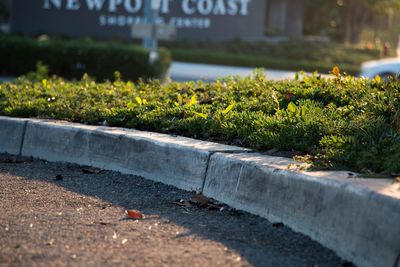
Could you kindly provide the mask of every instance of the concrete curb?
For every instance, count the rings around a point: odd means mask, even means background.
[[[288,169],[288,166],[295,166],[295,162],[287,158],[268,157],[258,154],[226,154],[216,153],[211,157],[203,194],[217,199],[235,208],[244,210],[264,217],[273,222],[281,222],[289,226],[294,230],[307,235],[336,252],[341,257],[352,261],[361,266],[394,266],[400,249],[400,186],[392,184],[390,180],[359,179],[355,178],[353,173],[345,172],[304,172],[294,169]]]
[[[23,119],[10,118],[4,117],[0,117],[0,152],[7,153],[15,155],[20,155],[21,151],[27,123],[27,120]]]
[[[400,239],[400,185],[384,179],[361,179],[348,172],[305,172],[296,167],[297,163],[289,159],[265,156],[246,149],[190,139],[186,138],[119,128],[89,126],[64,122],[0,117],[0,153],[35,157],[51,161],[62,161],[103,168],[141,176],[187,190],[194,190],[232,206],[261,216],[275,222],[281,222],[295,230],[309,236],[334,251],[343,258],[361,266],[391,266],[399,267]]]
[[[35,120],[27,120],[22,149],[19,148],[21,155],[35,157],[51,161],[60,161],[92,166],[142,176],[152,180],[161,182],[187,190],[201,192],[210,155],[216,151],[225,152],[245,152],[250,150],[241,148],[194,140],[186,138],[119,128],[90,126],[57,121]],[[0,126],[5,123],[4,129],[14,129],[22,134],[21,121],[8,118],[0,117]],[[9,130],[0,130],[0,136],[7,136]],[[15,150],[8,149],[0,151],[14,154]],[[22,138],[18,135],[16,143]]]

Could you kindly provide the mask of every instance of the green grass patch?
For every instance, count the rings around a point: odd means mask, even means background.
[[[376,49],[367,49],[360,47],[328,43],[306,41],[286,42],[274,44],[263,42],[247,43],[239,40],[225,43],[189,42],[163,43],[171,51],[173,59],[178,61],[206,63],[239,66],[256,67],[260,67],[272,69],[277,69],[315,72],[328,73],[332,66],[338,66],[345,72],[353,75],[357,75],[359,71],[361,63],[366,61],[380,58],[380,51]]]
[[[330,80],[317,75],[290,81],[268,81],[263,74],[257,73],[252,77],[242,79],[233,77],[223,79],[212,83],[194,82],[161,84],[157,81],[132,83],[123,81],[117,78],[114,82],[97,83],[86,76],[81,80],[69,82],[59,78],[46,78],[37,73],[29,75],[32,80],[23,77],[12,83],[0,84],[0,115],[26,117],[59,119],[96,125],[105,123],[111,126],[118,126],[180,135],[229,144],[237,144],[262,151],[277,149],[300,155],[311,160],[317,168],[344,168],[360,171],[393,174],[400,174],[400,82],[384,82],[378,79],[374,80],[357,79],[349,76],[338,75]]]

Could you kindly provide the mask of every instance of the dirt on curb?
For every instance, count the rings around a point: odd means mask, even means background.
[[[336,266],[347,265],[331,251],[306,237],[293,231],[281,224],[273,224],[257,216],[231,209],[226,206],[181,190],[135,176],[70,164],[52,163],[39,160],[21,159],[17,161],[12,157],[0,154],[0,266],[199,266]],[[144,219],[136,220],[128,219],[124,211],[128,209],[136,209],[144,215]]]

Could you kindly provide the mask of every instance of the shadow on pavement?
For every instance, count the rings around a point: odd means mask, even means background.
[[[174,239],[181,239],[194,236],[224,244],[229,250],[234,250],[245,260],[253,266],[339,266],[343,263],[334,253],[308,238],[292,231],[288,228],[280,224],[273,224],[262,218],[243,212],[236,211],[226,207],[221,211],[194,206],[177,205],[176,202],[188,200],[192,197],[194,193],[186,192],[175,188],[134,176],[120,174],[115,172],[86,168],[71,164],[49,163],[37,160],[20,163],[7,163],[3,154],[0,165],[0,174],[6,172],[16,176],[21,176],[27,181],[42,181],[81,195],[95,197],[105,201],[114,206],[118,206],[124,209],[137,209],[144,213],[146,217],[167,220],[171,223],[184,227],[186,231],[176,235]],[[120,220],[124,220],[122,212]]]

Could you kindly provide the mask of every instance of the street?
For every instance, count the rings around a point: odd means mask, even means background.
[[[254,68],[239,67],[229,66],[215,65],[192,63],[178,62],[174,61],[171,66],[170,71],[170,76],[172,81],[183,82],[190,81],[194,81],[201,80],[207,82],[212,82],[218,78],[222,78],[228,76],[236,76],[245,77],[250,75],[254,72]],[[297,72],[291,71],[269,70],[265,70],[268,79],[274,80],[293,79],[296,73]]]
[[[0,266],[189,266],[332,266],[351,265],[344,263],[334,253],[301,234],[295,233],[282,224],[273,224],[257,216],[235,210],[215,202],[196,202],[196,194],[133,176],[81,166],[25,159],[15,162],[14,158],[0,154]],[[127,219],[125,209],[137,209],[144,215],[144,219],[138,220]]]

